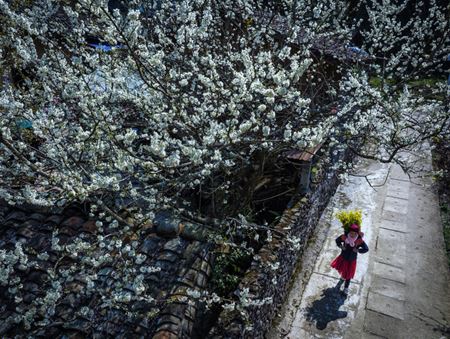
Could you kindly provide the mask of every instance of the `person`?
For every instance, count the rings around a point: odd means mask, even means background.
[[[348,295],[348,290],[351,279],[353,278],[356,270],[357,256],[358,253],[366,253],[369,249],[363,238],[363,234],[360,230],[360,225],[353,224],[349,227],[348,231],[336,238],[336,244],[342,250],[339,256],[334,259],[331,263],[331,267],[337,270],[341,276],[341,280],[339,286],[345,281],[343,293]]]

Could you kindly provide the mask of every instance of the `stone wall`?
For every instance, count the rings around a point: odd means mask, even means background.
[[[237,310],[231,311],[222,311],[217,324],[211,331],[208,337],[217,338],[263,338],[270,327],[273,319],[278,309],[282,304],[289,290],[290,279],[295,269],[297,261],[302,254],[306,244],[326,205],[335,192],[339,183],[337,171],[329,169],[325,179],[315,187],[314,191],[309,193],[291,208],[285,211],[272,236],[272,241],[263,246],[254,260],[239,286],[239,292],[248,288],[251,296],[258,299],[272,298],[272,303],[261,306],[251,306],[246,308],[246,316]],[[338,158],[350,161],[350,153],[341,153]],[[296,247],[289,239],[296,238],[300,241]],[[277,262],[281,264],[275,269],[270,266]]]

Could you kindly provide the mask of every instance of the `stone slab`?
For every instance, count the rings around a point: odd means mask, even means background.
[[[387,279],[383,277],[377,276],[373,276],[370,288],[370,291],[379,294],[395,299],[400,300],[405,300],[405,284],[403,283]]]
[[[403,269],[379,262],[374,262],[373,270],[373,274],[388,279],[402,283],[405,283],[406,279],[405,278],[405,273]]]
[[[410,182],[409,181],[409,176],[405,173],[404,172],[400,166],[396,164],[393,164],[391,167],[389,177],[391,179],[406,181]]]
[[[395,211],[391,211],[383,209],[382,216],[381,214],[382,219],[400,222],[406,222],[406,217],[407,215],[403,213],[399,213]]]
[[[399,331],[401,320],[376,312],[366,310],[364,322],[364,330],[374,335],[384,338],[394,339],[395,338],[399,338]]]
[[[409,197],[410,187],[410,183],[408,182],[396,180],[389,180],[387,186],[386,196],[394,197],[407,200]]]
[[[401,320],[405,319],[404,318],[404,301],[380,294],[372,292],[368,292],[367,309]]]
[[[390,254],[382,253],[378,254],[378,252],[375,257],[376,261],[386,264],[394,266],[398,268],[400,268],[404,266],[406,261],[405,255],[398,256],[394,258],[389,255]]]
[[[441,250],[445,252],[445,246],[443,243],[443,237],[442,230],[438,229],[435,229],[430,232],[430,224],[423,224],[425,225],[411,223],[414,228],[414,232],[410,233],[408,239],[410,244],[410,248],[411,252],[417,252],[419,251],[423,253],[423,257],[428,256],[429,253],[432,256],[436,254]],[[443,244],[439,246],[435,246],[438,244]]]
[[[403,222],[391,220],[382,219],[380,225],[380,227],[386,229],[404,233],[408,232],[407,231],[407,226],[406,222]]]
[[[407,214],[408,210],[408,200],[401,199],[387,196],[385,199],[384,204],[383,210],[385,211],[389,211],[398,213],[403,214]]]
[[[386,244],[390,245],[393,250],[396,248],[404,248],[406,238],[406,234],[404,233],[388,229],[382,228],[379,229],[377,247],[381,245]]]
[[[376,256],[378,259],[378,261],[398,267],[402,267],[405,265],[406,257],[406,251],[405,234],[400,232],[396,232],[388,229],[380,228],[377,241]]]

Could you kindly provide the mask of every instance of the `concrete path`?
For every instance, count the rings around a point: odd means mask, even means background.
[[[366,175],[372,185],[386,184],[372,189],[364,177],[353,177],[340,187],[324,213],[313,239],[314,243],[307,250],[287,301],[280,314],[280,318],[267,337],[271,339],[278,338],[422,338],[447,338],[450,315],[450,278],[445,254],[437,196],[430,178],[417,177],[410,179],[398,165],[383,165],[365,162],[358,170],[359,174]],[[350,286],[350,294],[346,297],[338,289],[339,274],[328,265],[340,252],[333,241],[342,231],[340,224],[333,216],[337,210],[356,208],[363,209],[363,226],[364,238],[370,249],[368,253],[358,256],[357,272]],[[421,174],[431,171],[429,151],[422,160],[425,165]]]

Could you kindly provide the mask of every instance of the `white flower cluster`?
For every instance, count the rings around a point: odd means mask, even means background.
[[[5,287],[12,284],[13,287],[17,282],[18,284],[17,278],[15,278],[13,274],[15,265],[18,264],[18,270],[26,270],[28,262],[28,258],[26,254],[24,254],[21,243],[17,242],[13,251],[0,250],[0,285]]]
[[[244,288],[243,290],[240,290],[239,296],[240,304],[238,304],[244,308],[253,306],[254,307],[259,307],[267,304],[271,304],[273,301],[271,297],[269,297],[261,299],[253,299],[253,298],[250,293],[248,288]]]

